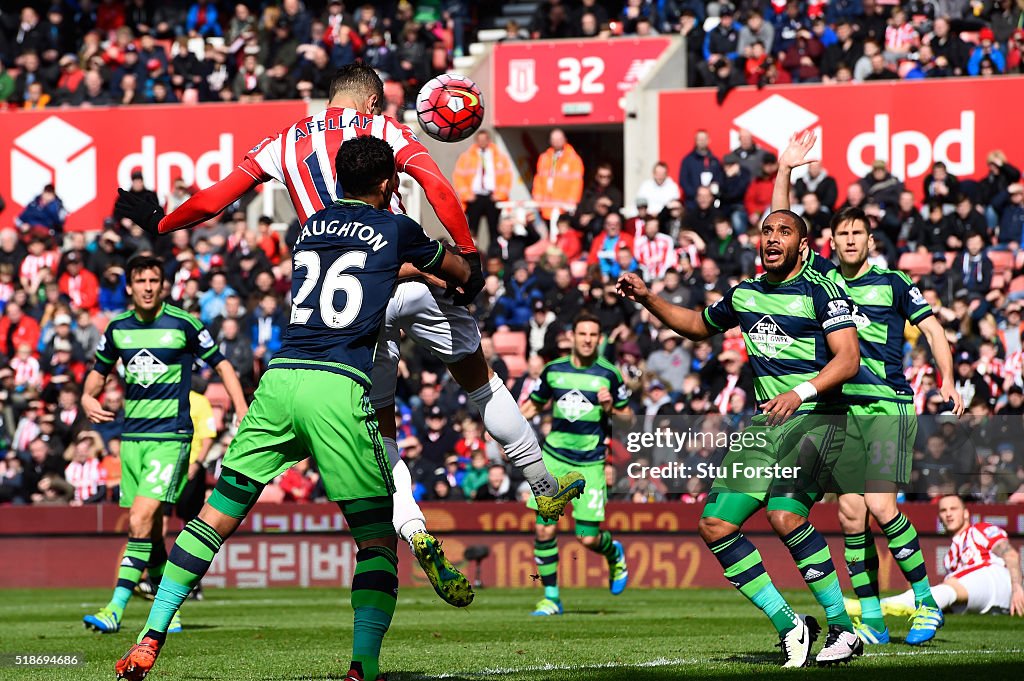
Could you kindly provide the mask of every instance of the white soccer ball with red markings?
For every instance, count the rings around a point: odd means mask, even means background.
[[[419,91],[416,104],[418,120],[423,130],[431,137],[443,142],[455,142],[465,139],[473,134],[483,122],[484,106],[481,92],[478,86],[468,77],[457,74],[443,74],[428,81]]]

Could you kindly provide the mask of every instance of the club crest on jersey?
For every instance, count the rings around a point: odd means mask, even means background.
[[[786,334],[775,320],[770,315],[766,315],[753,325],[747,335],[751,341],[758,349],[762,355],[768,358],[774,358],[781,352],[794,343],[795,339]]]
[[[126,373],[133,377],[134,382],[145,388],[149,387],[168,371],[168,367],[147,349],[142,349],[132,357],[125,366]]]
[[[854,305],[851,317],[858,330],[868,327],[871,323],[867,316],[860,310],[859,306]]]
[[[577,389],[573,389],[560,397],[556,402],[561,412],[569,423],[575,422],[590,413],[594,408],[593,403],[581,392]]]

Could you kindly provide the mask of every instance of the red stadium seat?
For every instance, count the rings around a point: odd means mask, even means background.
[[[230,397],[222,383],[209,382],[205,395],[215,409],[219,408],[224,412],[230,410],[232,406]]]
[[[931,266],[932,258],[931,254],[925,253],[908,252],[903,254],[899,260],[898,269],[909,274],[913,277],[918,277],[927,274],[931,271]]]
[[[525,249],[525,258],[528,263],[533,264],[540,261],[547,249],[553,245],[550,241],[543,239]]]
[[[503,357],[514,355],[525,358],[527,340],[525,332],[505,331],[497,331],[492,336],[492,341],[494,346],[495,352]]]
[[[993,274],[991,285],[991,290],[1002,290],[1005,286],[1008,280],[1004,275],[1000,274]]]
[[[1013,269],[1015,256],[1011,251],[998,251],[990,250],[987,255],[993,264],[993,271],[994,275],[1003,275],[1007,274]]]
[[[527,368],[527,360],[520,355],[501,356],[509,371],[509,379],[513,380],[517,379],[525,373]]]
[[[1024,275],[1015,278],[1010,282],[1009,289],[1009,293],[1012,293],[1024,291]]]

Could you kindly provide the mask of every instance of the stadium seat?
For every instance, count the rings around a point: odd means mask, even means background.
[[[903,254],[900,258],[898,264],[898,269],[907,273],[914,277],[918,277],[927,274],[931,271],[931,266],[932,258],[931,254],[925,253],[908,252]]]
[[[525,258],[527,262],[533,264],[541,260],[548,248],[553,245],[550,241],[543,239],[525,249]]]
[[[1003,275],[1007,274],[1013,269],[1015,256],[1011,251],[1005,250],[996,251],[991,249],[987,254],[993,265],[993,275]]]
[[[1008,293],[1013,293],[1020,292],[1024,291],[1024,275],[1015,278],[1010,282],[1009,289]]]
[[[508,368],[509,374],[509,379],[513,380],[517,379],[524,374],[527,368],[527,361],[522,355],[503,355],[502,358]]]
[[[1007,282],[1007,278],[1002,274],[993,274],[991,282],[991,290],[1001,290],[1005,287]]]
[[[511,355],[525,358],[527,340],[525,332],[507,331],[497,331],[492,336],[492,340],[495,352],[504,358]]]
[[[231,409],[231,400],[223,384],[218,382],[209,382],[205,395],[215,409],[218,408],[225,412]]]

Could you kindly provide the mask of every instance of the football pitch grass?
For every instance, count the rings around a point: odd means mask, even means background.
[[[629,590],[616,598],[599,589],[562,591],[567,613],[559,617],[531,617],[529,613],[540,594],[540,589],[482,589],[469,609],[457,610],[444,604],[425,588],[402,588],[394,624],[385,642],[382,666],[390,681],[425,681],[432,679],[591,681],[634,680],[775,678],[862,679],[889,677],[910,680],[1020,679],[1024,666],[1024,622],[1004,616],[952,615],[934,641],[917,649],[903,644],[907,623],[890,619],[890,629],[898,643],[871,648],[850,666],[825,669],[781,670],[771,623],[732,590]],[[238,680],[295,681],[344,678],[349,659],[352,625],[347,589],[209,589],[203,602],[187,601],[182,612],[186,632],[170,635],[150,680]],[[0,610],[0,680],[113,680],[113,663],[129,648],[149,611],[149,602],[133,597],[121,633],[105,636],[85,631],[80,618],[105,604],[109,590],[4,590]],[[12,654],[84,654],[85,666],[76,668],[26,668],[12,666]],[[825,619],[808,593],[786,593],[797,610]]]

